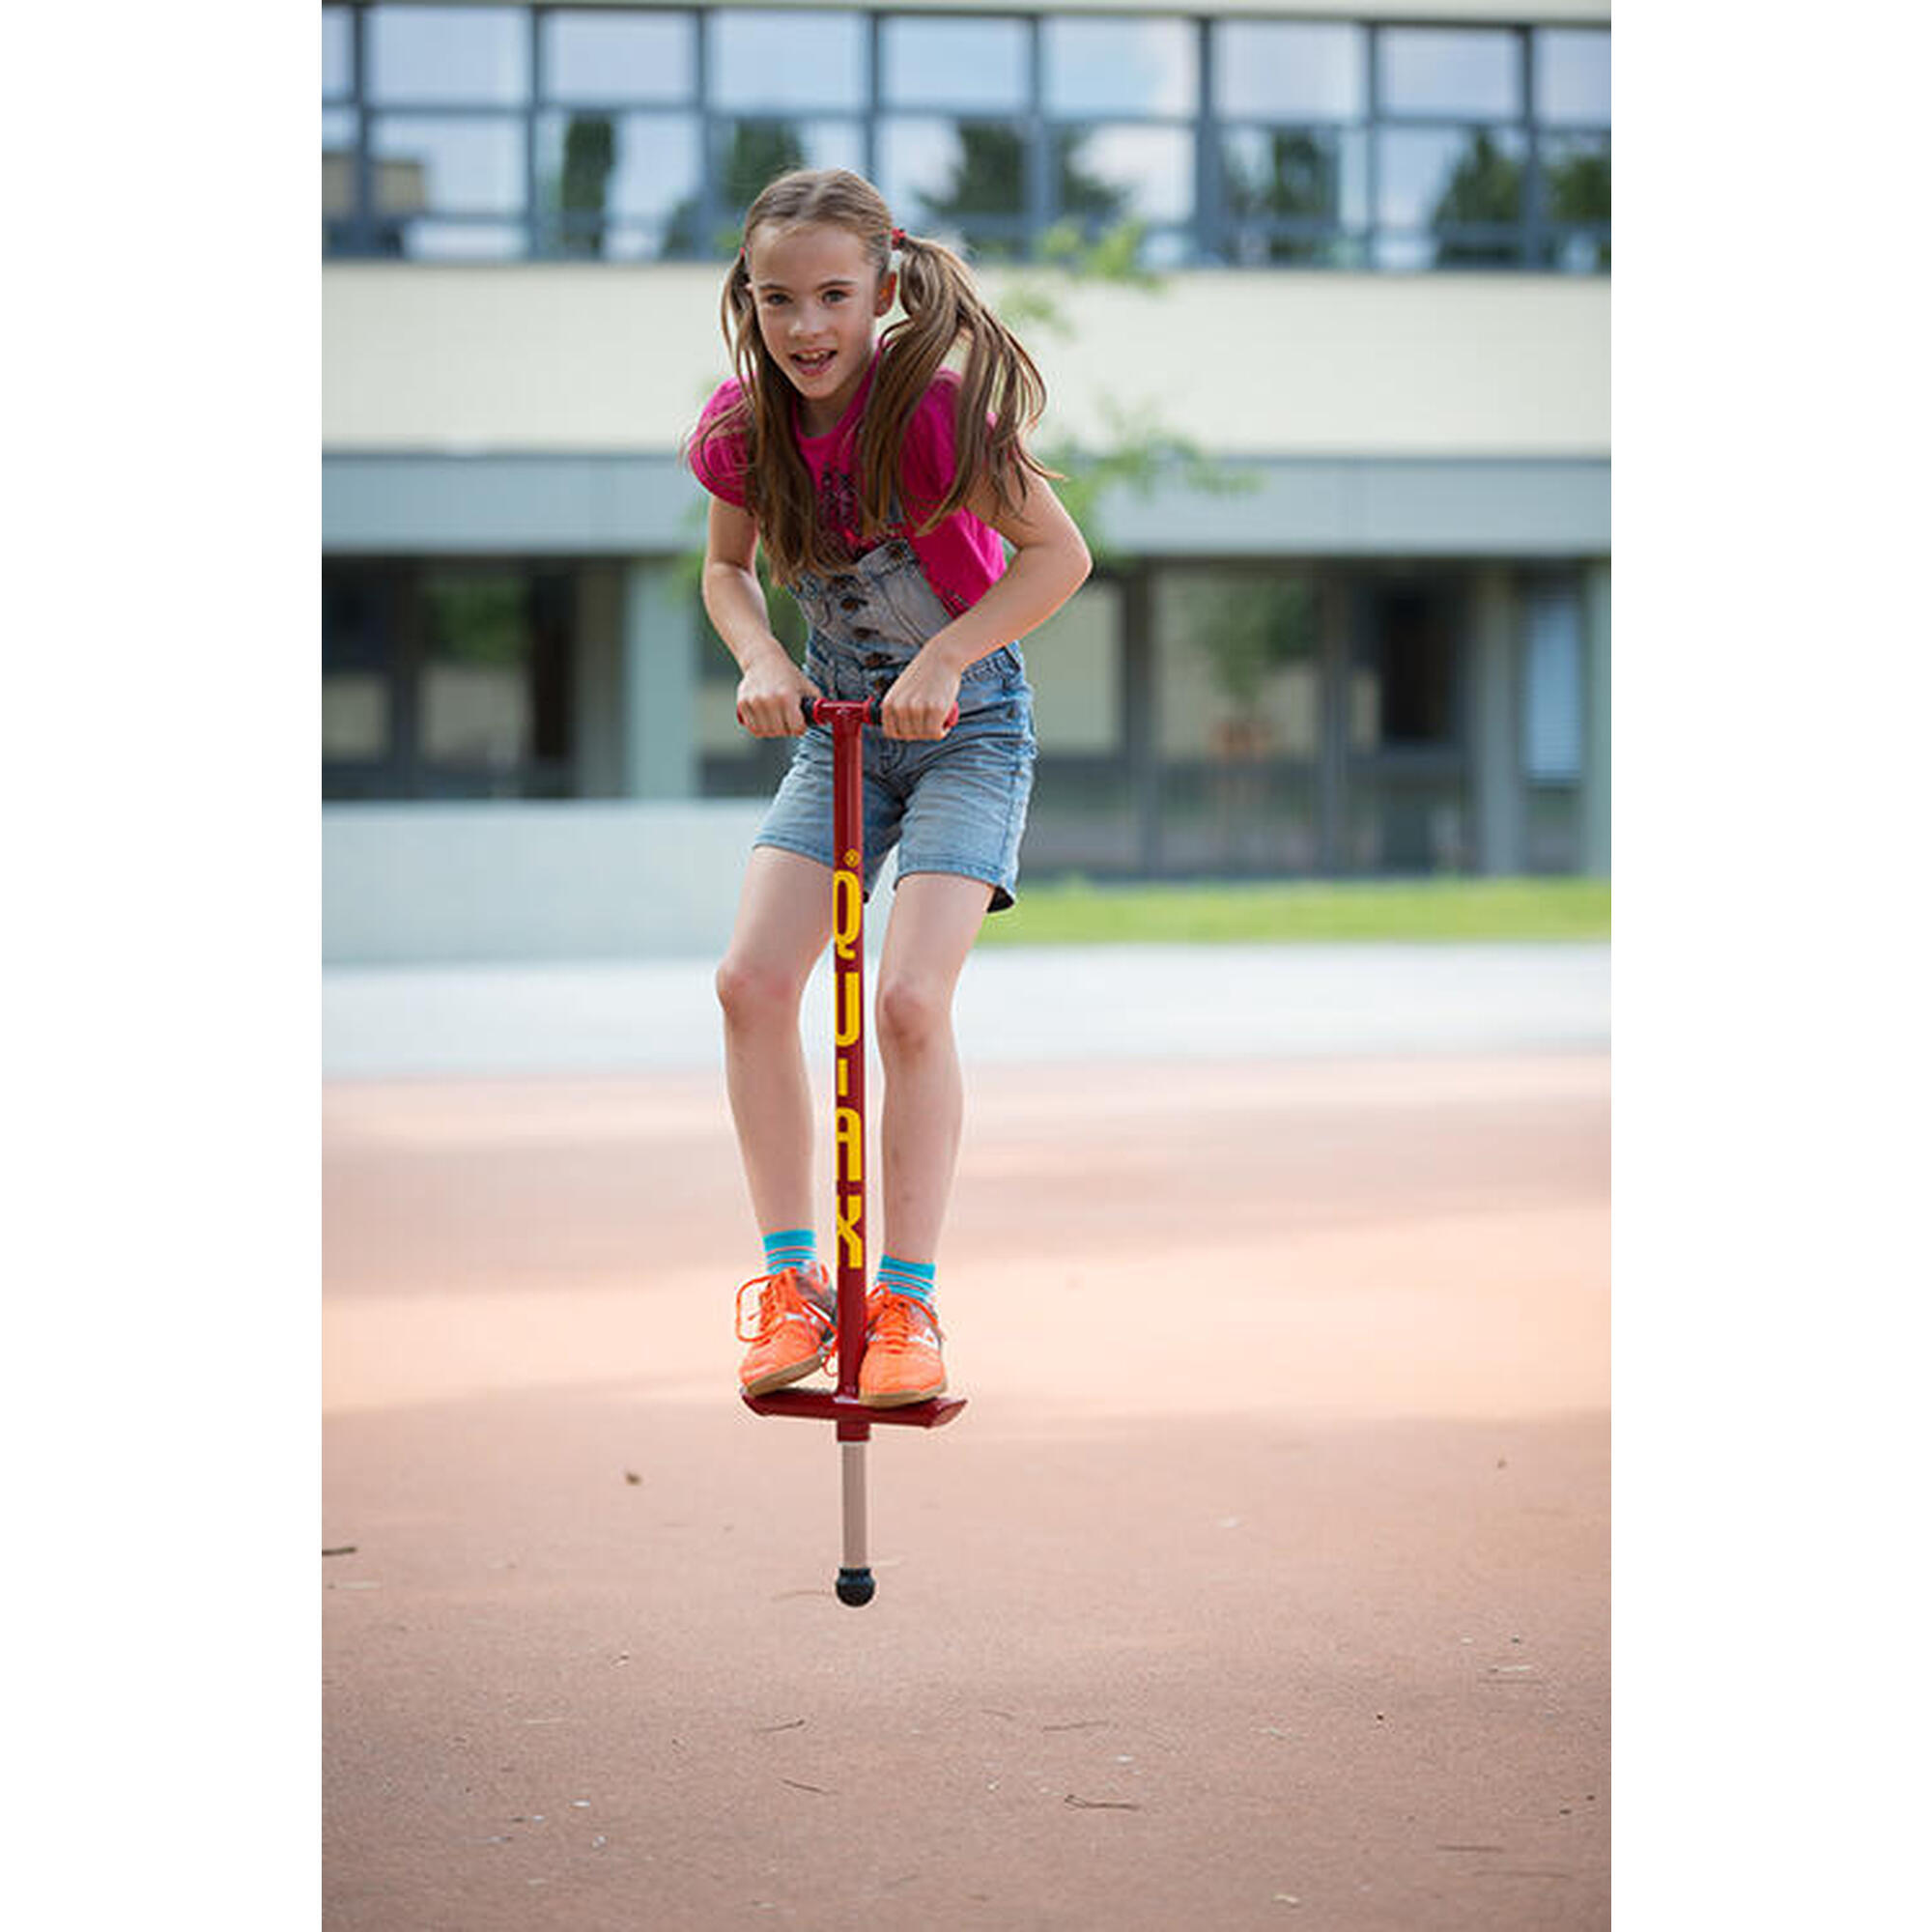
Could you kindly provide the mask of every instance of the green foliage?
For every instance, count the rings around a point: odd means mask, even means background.
[[[1487,128],[1471,132],[1468,145],[1433,213],[1432,225],[1439,235],[1436,260],[1441,265],[1479,265],[1508,263],[1518,260],[1519,244],[1511,238],[1488,239],[1456,234],[1463,224],[1516,224],[1521,215],[1524,165],[1502,152]]]
[[[1179,605],[1177,631],[1206,663],[1216,690],[1236,709],[1247,710],[1258,701],[1269,677],[1286,664],[1314,656],[1316,613],[1313,584],[1306,577],[1245,577],[1183,578],[1172,589]]]
[[[808,165],[800,130],[785,122],[758,123],[733,123],[723,169],[723,183],[726,204],[739,217],[768,184],[779,176]],[[662,252],[668,257],[706,255],[727,258],[737,250],[741,240],[739,219],[720,224],[708,237],[699,234],[700,207],[697,197],[687,197],[675,205],[667,224]]]
[[[558,207],[565,219],[559,242],[565,254],[601,256],[609,181],[615,162],[615,135],[611,117],[597,114],[573,114],[566,128],[561,179],[557,185]]]
[[[517,572],[468,570],[443,574],[426,574],[421,581],[423,619],[429,653],[440,661],[475,666],[507,666],[521,663],[527,653],[529,638],[526,583]]]

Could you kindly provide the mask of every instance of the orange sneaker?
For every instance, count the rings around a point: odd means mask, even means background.
[[[749,1395],[762,1394],[797,1381],[818,1370],[836,1350],[836,1319],[809,1295],[811,1288],[830,1295],[830,1274],[823,1263],[813,1263],[809,1269],[789,1268],[749,1280],[740,1287],[737,1308],[737,1339],[752,1344],[740,1365],[741,1391]],[[745,1295],[755,1287],[759,1292],[754,1328],[747,1332]]]
[[[867,1350],[861,1365],[859,1390],[861,1403],[879,1407],[906,1405],[934,1398],[946,1392],[946,1373],[939,1349],[944,1337],[932,1314],[917,1299],[875,1288],[867,1299]]]

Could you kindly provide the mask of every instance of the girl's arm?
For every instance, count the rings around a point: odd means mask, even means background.
[[[965,669],[981,658],[1037,628],[1073,594],[1091,572],[1091,556],[1077,526],[1046,481],[1027,473],[1022,507],[1018,515],[1003,510],[989,482],[982,482],[966,506],[1011,543],[1015,551],[1004,573],[972,608],[935,634],[887,694],[882,703],[882,728],[887,736],[909,739],[940,739]]]
[[[800,701],[802,695],[820,696],[772,631],[767,604],[756,575],[757,529],[754,520],[743,509],[715,497],[710,501],[707,549],[702,580],[702,599],[707,614],[743,671],[737,695],[738,722],[758,737],[801,735],[806,727]]]

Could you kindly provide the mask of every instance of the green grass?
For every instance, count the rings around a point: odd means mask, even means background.
[[[987,920],[980,944],[1219,943],[1538,941],[1607,940],[1610,933],[1610,886],[1606,880],[1565,877],[1355,882],[1096,884],[1080,878],[1021,885],[1014,908]]]

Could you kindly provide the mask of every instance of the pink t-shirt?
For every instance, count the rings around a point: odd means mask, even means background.
[[[900,497],[905,523],[894,530],[910,543],[939,601],[955,616],[972,607],[1005,571],[1005,551],[998,531],[966,511],[955,512],[923,534],[916,527],[923,510],[942,498],[952,480],[955,459],[954,409],[959,378],[952,371],[940,370],[909,418],[901,458]],[[838,425],[821,437],[797,434],[797,444],[812,476],[824,523],[842,536],[855,554],[863,553],[857,534],[857,433],[877,365],[877,355]],[[720,438],[700,447],[695,435],[687,447],[692,468],[707,491],[737,506],[744,507],[742,438]],[[742,385],[730,378],[714,392],[700,417],[699,429],[737,401]]]

